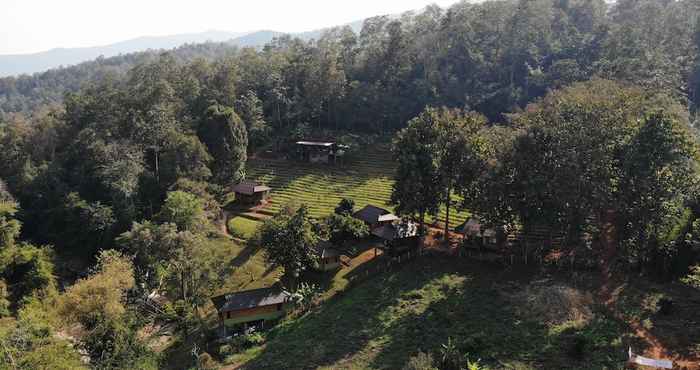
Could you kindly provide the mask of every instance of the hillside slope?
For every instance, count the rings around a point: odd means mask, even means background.
[[[284,323],[270,334],[267,345],[230,359],[248,369],[400,369],[419,351],[432,354],[437,359],[442,344],[452,340],[460,352],[473,361],[479,359],[488,369],[614,368],[625,359],[628,330],[592,305],[592,313],[584,320],[567,320],[567,307],[550,308],[562,316],[562,321],[554,325],[547,324],[547,316],[535,317],[539,302],[531,302],[529,307],[519,306],[521,291],[540,285],[535,274],[495,269],[464,261],[435,257],[415,260],[396,271],[377,276],[332,299],[317,310],[301,318]],[[585,338],[587,347],[582,357],[576,358],[568,354],[576,337]],[[561,283],[548,282],[543,289],[551,289]],[[571,296],[584,295],[575,289],[569,289]]]

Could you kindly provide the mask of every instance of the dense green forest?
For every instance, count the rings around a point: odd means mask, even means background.
[[[183,64],[199,57],[209,60],[224,60],[235,67],[237,94],[253,91],[264,103],[264,110],[269,122],[281,125],[291,125],[305,122],[316,126],[380,131],[400,127],[427,104],[463,107],[481,112],[497,122],[502,120],[501,114],[512,111],[552,89],[595,76],[631,82],[647,88],[664,91],[688,105],[692,112],[699,101],[697,64],[698,44],[698,5],[692,1],[618,1],[611,7],[603,1],[564,0],[560,1],[537,0],[528,2],[496,1],[480,4],[462,3],[445,10],[432,6],[418,14],[407,14],[397,19],[382,17],[367,19],[359,35],[346,28],[326,31],[318,40],[307,42],[281,37],[260,51],[215,44],[184,46],[169,53]],[[99,60],[35,75],[0,79],[0,113],[31,112],[38,106],[61,101],[64,93],[77,91],[82,86],[103,81],[112,75],[121,78],[133,66],[158,58],[152,51]]]
[[[392,199],[398,213],[422,221],[443,207],[472,211],[491,224],[526,228],[544,225],[564,235],[569,245],[587,251],[603,243],[596,237],[610,224],[616,225],[620,262],[627,270],[645,271],[664,279],[677,279],[691,270],[700,236],[696,117],[700,101],[700,4],[694,0],[620,0],[610,6],[602,0],[506,0],[456,4],[448,9],[432,6],[419,13],[367,19],[359,35],[348,28],[332,29],[310,42],[283,36],[260,49],[239,49],[221,44],[190,45],[162,54],[146,52],[99,60],[30,76],[0,78],[0,369],[153,369],[172,364],[178,353],[194,353],[180,367],[196,366],[201,347],[212,335],[209,300],[233,268],[224,248],[214,248],[231,186],[246,178],[247,158],[268,151],[283,156],[294,139],[342,138],[355,146],[392,139],[396,169]],[[286,210],[262,227],[255,242],[281,256],[268,258],[270,265],[298,275],[313,261],[303,254],[321,236],[366,235],[346,214],[331,215],[324,226],[309,218],[304,206]],[[158,352],[144,344],[141,331],[158,323],[171,325],[180,340],[175,350]],[[154,313],[145,298],[157,290],[170,302]],[[281,240],[296,248],[296,255],[282,256]]]

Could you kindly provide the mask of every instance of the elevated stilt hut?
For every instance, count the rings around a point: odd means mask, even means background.
[[[264,204],[268,200],[271,188],[267,186],[253,182],[243,182],[233,187],[233,190],[236,196],[236,202],[243,205],[254,206]]]

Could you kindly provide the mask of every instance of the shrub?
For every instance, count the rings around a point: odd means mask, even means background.
[[[256,332],[245,336],[246,338],[246,343],[248,347],[258,346],[264,344],[266,340],[266,338],[263,334],[259,332]]]
[[[226,344],[219,347],[219,355],[222,357],[224,357],[232,354],[233,353],[231,345]]]
[[[467,360],[467,364],[466,370],[481,370],[485,369],[481,366],[480,361],[480,360],[473,361],[469,360]]]
[[[434,365],[434,360],[432,355],[421,352],[418,352],[416,355],[411,357],[408,362],[403,368],[403,370],[438,370]]]
[[[344,215],[348,216],[352,214],[354,210],[355,204],[354,200],[352,199],[347,198],[343,198],[339,203],[337,207],[335,208],[334,213],[340,215]]]
[[[658,305],[658,313],[662,315],[669,315],[672,313],[673,309],[673,300],[669,298],[665,297],[659,300]]]
[[[201,354],[200,354],[198,358],[198,369],[205,370],[213,370],[217,368],[218,367],[216,363],[213,359],[212,356],[205,352]]]
[[[568,352],[569,356],[575,359],[580,360],[584,358],[587,349],[589,345],[589,341],[587,337],[581,334],[576,334],[572,339],[569,348]]]
[[[464,357],[460,352],[452,338],[448,338],[447,343],[441,345],[440,352],[441,364],[440,368],[444,370],[461,370],[461,365],[465,362]]]
[[[680,280],[683,282],[683,283],[696,288],[700,289],[700,265],[696,265],[690,268],[690,272],[687,276]]]
[[[297,307],[304,311],[310,309],[314,302],[319,297],[321,293],[321,289],[315,284],[311,284],[304,282],[302,282],[296,291],[291,297]]]
[[[266,338],[264,334],[257,332],[249,334],[236,336],[230,342],[230,350],[237,352],[256,346],[264,344],[266,340]]]

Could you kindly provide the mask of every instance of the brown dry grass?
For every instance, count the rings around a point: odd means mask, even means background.
[[[592,306],[594,305],[594,298],[592,294],[566,285],[559,284],[547,285],[547,282],[539,281],[528,286],[524,289],[510,296],[516,303],[515,307],[519,307],[522,314],[542,320],[551,327],[562,324],[566,322],[573,322],[579,324],[586,324],[593,316]]]

